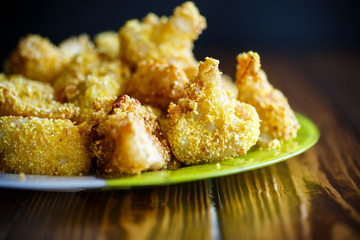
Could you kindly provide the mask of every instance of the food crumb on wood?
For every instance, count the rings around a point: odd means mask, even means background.
[[[22,180],[26,180],[26,176],[25,173],[21,172],[20,174],[19,172],[19,179]]]

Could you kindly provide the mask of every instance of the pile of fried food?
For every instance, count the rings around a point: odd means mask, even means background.
[[[186,2],[175,9],[171,17],[160,17],[150,13],[142,21],[130,20],[116,32],[102,32],[94,37],[94,43],[86,34],[66,39],[57,46],[39,35],[29,35],[22,39],[6,63],[5,74],[0,74],[0,172],[51,175],[83,175],[93,173],[139,173],[152,170],[175,169],[184,164],[195,164],[220,160],[244,154],[254,145],[275,149],[283,142],[296,137],[299,124],[285,96],[271,85],[260,65],[259,55],[251,51],[237,55],[237,70],[235,84],[230,78],[219,71],[219,61],[209,57],[200,63],[193,56],[193,43],[206,27],[206,21],[192,2]]]

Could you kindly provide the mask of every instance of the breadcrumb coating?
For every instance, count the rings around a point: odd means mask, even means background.
[[[78,124],[82,122],[91,120],[91,115],[93,111],[93,102],[96,98],[100,97],[117,96],[119,93],[120,86],[119,82],[110,76],[109,75],[103,76],[98,77],[94,75],[88,75],[85,80],[78,85],[78,89],[79,93],[71,102],[80,108],[79,116],[75,119]]]
[[[147,104],[167,110],[170,102],[177,102],[178,99],[184,96],[184,89],[185,85],[188,81],[188,78],[183,70],[173,65],[166,65],[157,63],[153,61],[145,61],[139,64],[134,74],[130,78],[125,87],[125,93],[139,100],[142,104]]]
[[[135,19],[127,21],[125,25],[120,29],[119,33],[121,49],[121,58],[132,66],[135,67],[139,62],[152,59],[160,63],[169,65],[172,64],[177,66],[184,70],[188,77],[193,77],[196,73],[198,62],[196,61],[192,52],[194,42],[206,27],[206,20],[199,12],[193,2],[186,2],[175,9],[173,14],[170,18],[164,17],[159,17],[152,13],[148,14],[141,22]]]
[[[280,91],[276,89],[268,82],[266,74],[261,68],[259,55],[251,51],[247,53],[242,53],[237,56],[237,60],[236,85],[238,89],[238,98],[239,100],[253,105],[256,109],[261,120],[259,144],[263,146],[272,147],[278,146],[281,140],[289,140],[296,137],[298,130],[300,126],[292,109],[291,109],[287,99]]]
[[[75,126],[70,120],[62,120],[46,119],[34,117],[21,117],[8,116],[0,118],[0,172],[48,175],[81,175],[89,173],[91,166],[91,160],[88,148],[88,125]]]
[[[73,57],[77,55],[82,53],[93,52],[95,51],[94,45],[90,38],[87,34],[82,34],[78,36],[74,36],[64,40],[60,43],[58,47],[66,59],[67,63],[69,63]]]
[[[24,38],[20,40],[18,45],[14,52],[11,55],[5,67],[5,72],[8,74],[21,74],[28,78],[37,80],[45,82],[52,82],[55,77],[63,70],[66,65],[66,58],[59,49],[46,38],[36,35],[29,34]]]
[[[95,35],[94,40],[96,47],[99,51],[104,53],[113,58],[118,58],[120,53],[120,42],[118,33],[113,31],[104,31],[106,32],[97,33],[99,34]]]
[[[0,74],[0,172],[28,174],[75,175],[89,174],[92,169],[100,173],[123,173],[138,174],[145,171],[179,168],[183,164],[195,164],[220,160],[240,155],[246,155],[250,148],[257,143],[261,146],[275,148],[285,141],[295,137],[300,126],[285,96],[271,85],[261,67],[259,55],[251,51],[237,55],[236,83],[227,75],[222,75],[218,68],[219,61],[209,57],[199,63],[193,55],[194,42],[206,27],[206,21],[193,2],[186,2],[174,9],[172,16],[166,18],[150,13],[140,21],[135,19],[127,21],[117,32],[111,31],[101,32],[94,37],[94,43],[86,33],[66,39],[57,46],[39,35],[30,34],[20,40],[17,47],[6,62],[5,74]]]
[[[206,62],[200,62],[199,68],[197,76],[189,81],[185,88],[185,97],[179,100],[177,104],[171,103],[168,111],[169,121],[168,139],[172,152],[178,160],[187,164],[195,164],[201,162],[207,162],[219,160],[238,155],[245,155],[250,148],[255,144],[259,136],[259,118],[254,107],[230,98],[223,89],[220,73],[218,69],[219,61],[211,58],[206,58]]]
[[[99,77],[103,76],[107,76],[111,77],[116,81],[120,82],[121,76],[121,65],[119,61],[114,61],[108,58],[105,54],[92,52],[93,53],[88,52],[86,53],[80,54],[74,57],[65,70],[55,79],[54,83],[54,87],[58,100],[62,102],[70,102],[79,95],[79,91],[78,86],[85,80],[88,75],[94,75]]]
[[[149,170],[158,170],[164,167],[166,162],[170,161],[170,151],[166,141],[163,137],[159,124],[155,115],[150,108],[142,106],[139,101],[126,95],[122,95],[117,98],[98,98],[94,103],[94,110],[92,122],[94,126],[91,133],[91,145],[92,155],[96,161],[96,165],[101,172],[110,173],[138,173]]]
[[[114,60],[102,53],[90,52],[80,54],[74,57],[68,66],[54,82],[54,87],[57,100],[64,102],[68,102],[73,103],[80,108],[80,115],[76,120],[78,123],[90,120],[92,111],[92,104],[95,98],[107,96],[116,96],[120,94],[121,86],[123,79],[123,73],[127,71],[122,66],[119,60]]]
[[[66,119],[74,119],[79,113],[79,108],[70,103],[61,103],[54,100],[54,90],[50,84],[24,78],[20,75],[5,76],[0,73],[0,116],[12,115],[13,116],[34,116],[43,118]]]

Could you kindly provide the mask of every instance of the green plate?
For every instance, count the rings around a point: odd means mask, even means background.
[[[0,174],[0,187],[11,188],[37,190],[60,191],[76,191],[88,189],[126,189],[134,187],[144,187],[166,185],[193,181],[223,176],[247,171],[271,165],[293,157],[300,154],[308,149],[318,141],[320,134],[318,129],[314,123],[309,119],[302,115],[297,113],[296,116],[301,126],[298,132],[297,138],[287,142],[278,149],[274,150],[268,150],[255,147],[250,150],[246,156],[240,156],[219,162],[190,166],[186,166],[176,170],[168,170],[164,171],[148,172],[137,175],[124,175],[114,176],[110,179],[107,179],[94,176],[72,177],[43,176],[35,175],[26,175],[25,179],[16,174]]]
[[[299,113],[295,114],[301,126],[299,130],[296,138],[283,144],[280,149],[272,150],[263,149],[256,147],[251,149],[246,156],[240,156],[219,162],[188,166],[175,170],[160,171],[143,173],[139,175],[128,177],[112,179],[108,179],[105,184],[109,187],[118,188],[124,188],[146,186],[152,186],[173,184],[186,182],[223,176],[247,171],[271,165],[293,157],[300,154],[308,149],[318,141],[320,134],[318,129],[312,121]]]

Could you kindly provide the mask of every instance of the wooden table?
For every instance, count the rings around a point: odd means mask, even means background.
[[[321,137],[318,143],[302,155],[272,166],[230,176],[169,186],[142,189],[111,191],[96,191],[72,193],[28,191],[0,189],[0,239],[248,239],[360,239],[360,124],[359,99],[360,79],[360,53],[347,53],[325,52],[324,53],[294,54],[262,53],[262,64],[271,82],[285,93],[294,109],[312,119],[320,127]],[[224,72],[229,71],[233,74],[235,70],[235,59],[224,54],[220,65]]]

